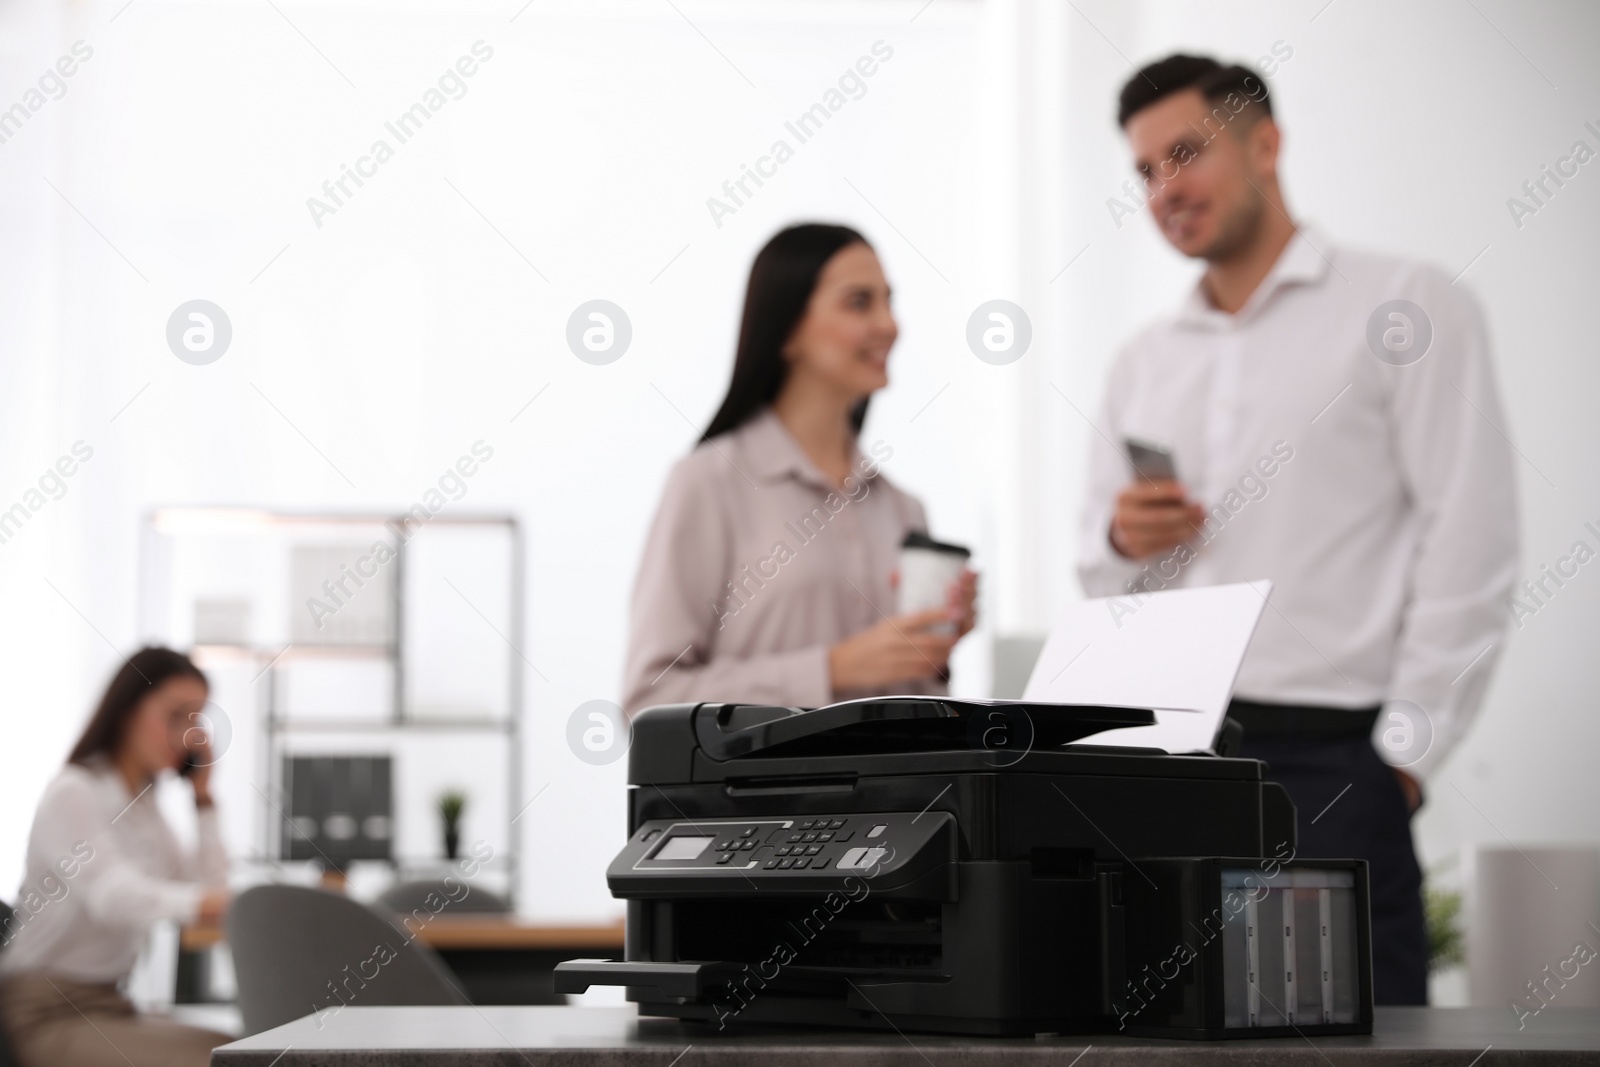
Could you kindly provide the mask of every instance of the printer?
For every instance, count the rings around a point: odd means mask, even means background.
[[[607,870],[608,888],[628,905],[624,960],[567,960],[555,969],[558,993],[619,984],[643,1014],[729,1027],[780,1024],[990,1035],[1060,1032],[1211,1038],[1371,1033],[1372,1009],[1367,871],[1363,861],[1295,858],[1296,813],[1284,789],[1264,779],[1261,761],[1074,743],[1106,730],[1152,724],[1150,709],[917,697],[853,700],[812,710],[713,702],[653,707],[635,717],[629,754],[628,841]]]

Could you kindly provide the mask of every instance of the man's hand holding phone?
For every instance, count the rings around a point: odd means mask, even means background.
[[[1126,558],[1138,560],[1170,550],[1190,539],[1205,521],[1205,510],[1202,505],[1190,502],[1178,480],[1176,461],[1172,448],[1155,440],[1130,435],[1124,438],[1124,447],[1134,479],[1120,494],[1108,534],[1109,541],[1114,550]]]
[[[1192,538],[1205,521],[1205,508],[1190,501],[1180,483],[1174,479],[1146,480],[1141,478],[1127,485],[1119,496],[1109,532],[1110,543],[1116,552],[1129,559],[1138,560],[1167,551]]]

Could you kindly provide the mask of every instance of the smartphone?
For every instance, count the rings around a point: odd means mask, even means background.
[[[1176,480],[1178,476],[1173,452],[1169,446],[1147,439],[1127,435],[1124,439],[1124,445],[1133,473],[1137,476],[1151,481]]]

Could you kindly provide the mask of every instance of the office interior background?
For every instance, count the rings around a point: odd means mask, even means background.
[[[620,916],[602,873],[624,834],[625,760],[587,762],[570,743],[573,715],[589,701],[619,701],[629,587],[666,472],[693,444],[725,389],[750,258],[779,227],[797,220],[845,221],[870,237],[893,284],[901,337],[863,437],[892,447],[887,473],[926,503],[934,536],[971,545],[983,580],[980,628],[957,649],[953,691],[983,697],[1004,686],[995,645],[1039,635],[1081,594],[1074,574],[1085,457],[1105,375],[1120,342],[1181,300],[1198,271],[1167,247],[1124,186],[1133,174],[1114,116],[1114,95],[1135,66],[1179,49],[1264,65],[1285,134],[1283,177],[1292,212],[1327,241],[1420,257],[1457,278],[1485,307],[1518,468],[1524,577],[1536,581],[1581,542],[1600,549],[1593,293],[1600,270],[1600,163],[1588,162],[1531,213],[1507,205],[1580,140],[1600,148],[1600,8],[1575,2],[1318,0],[1212,3],[1021,0],[512,0],[383,4],[353,0],[18,0],[0,9],[0,106],[11,107],[66,55],[77,67],[2,143],[0,508],[12,508],[76,447],[81,461],[0,545],[5,730],[0,748],[0,896],[17,885],[32,808],[120,659],[144,642],[198,643],[228,744],[215,775],[230,848],[253,878],[301,878],[275,849],[274,753],[385,753],[395,759],[394,851],[421,858],[438,854],[437,794],[465,792],[464,839],[489,843],[523,916],[592,923]],[[1415,828],[1433,885],[1463,891],[1469,926],[1481,850],[1594,846],[1599,835],[1599,563],[1585,563],[1513,623],[1484,708],[1466,741],[1431,780]],[[371,533],[284,517],[395,516],[437,492],[443,500],[404,574],[405,598],[351,600],[340,643],[382,646],[399,626],[401,653],[338,656],[303,629],[294,546],[362,548]],[[978,359],[965,341],[969,314],[996,297],[1024,308],[1033,336],[1024,357],[1001,367]],[[222,308],[232,337],[215,363],[184,363],[168,344],[169,317],[192,299]],[[632,339],[613,363],[586,362],[567,344],[569,316],[592,299],[623,309]],[[865,56],[879,60],[822,128],[801,143],[788,128]],[[386,127],[436,89],[446,102],[402,143]],[[735,200],[727,191],[782,138],[794,153]],[[383,728],[404,658],[404,716],[445,725],[421,731]],[[1435,976],[1436,1003],[1468,1002],[1461,968]],[[262,728],[268,709],[315,723],[285,741]],[[386,871],[354,864],[351,891],[376,891]],[[359,164],[367,175],[335,199],[325,189]],[[380,137],[395,148],[382,162],[360,163]]]

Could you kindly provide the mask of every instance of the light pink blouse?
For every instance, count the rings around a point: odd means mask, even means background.
[[[729,701],[815,707],[837,700],[889,693],[944,693],[947,686],[934,672],[875,690],[834,691],[829,678],[828,649],[896,612],[891,581],[906,532],[927,529],[922,504],[890,483],[878,468],[893,452],[881,440],[854,454],[852,472],[841,488],[827,480],[769,408],[747,423],[700,446],[673,467],[647,540],[634,587],[623,702],[630,715],[650,705],[682,702]]]

